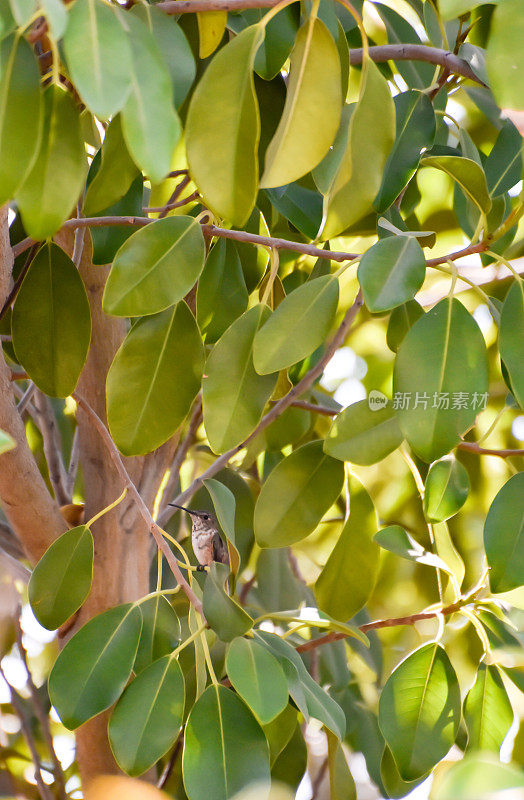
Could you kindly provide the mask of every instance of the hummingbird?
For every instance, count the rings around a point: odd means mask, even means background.
[[[195,555],[199,563],[198,569],[202,571],[214,561],[229,565],[229,560],[227,546],[221,537],[218,523],[216,517],[208,511],[202,511],[192,510],[170,502],[169,505],[185,511],[191,516],[192,526],[192,544]]]

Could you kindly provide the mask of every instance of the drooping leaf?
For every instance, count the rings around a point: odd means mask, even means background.
[[[375,533],[374,539],[381,547],[405,559],[433,567],[437,569],[441,569],[449,573],[450,569],[446,563],[436,555],[426,550],[401,527],[397,525],[391,525]]]
[[[484,545],[487,559],[490,569],[489,577],[491,590],[495,592],[509,591],[522,585],[524,578],[524,473],[520,472],[512,476],[498,492],[489,509],[484,526]]]
[[[432,527],[435,544],[434,543],[435,551],[439,558],[443,560],[447,566],[447,571],[451,578],[454,589],[454,593],[457,594],[462,584],[465,574],[465,565],[462,557],[456,547],[450,532],[449,527],[445,521],[439,523],[433,523]]]
[[[254,369],[252,351],[254,338],[259,326],[269,316],[269,308],[259,305],[249,310],[233,323],[217,343],[211,352],[206,363],[203,391],[204,424],[210,445],[214,452],[221,453],[238,444],[248,436],[259,422],[264,408],[275,387],[277,375],[258,375]]]
[[[12,199],[31,169],[37,156],[42,130],[43,112],[40,88],[40,75],[37,62],[32,48],[23,37],[12,34],[3,40],[0,46],[0,205]]]
[[[333,141],[339,125],[342,100],[341,91],[339,54],[333,38],[321,20],[310,16],[299,31],[291,56],[290,74],[284,110],[278,128],[266,151],[264,172],[261,179],[261,187],[282,186],[300,178],[318,164],[326,154]]]
[[[83,282],[74,264],[62,249],[52,242],[43,246],[32,261],[18,294],[12,312],[12,327],[13,345],[18,359],[37,386],[47,395],[58,397],[66,397],[74,390],[88,353],[91,330],[91,322],[89,305]]]
[[[420,317],[425,313],[424,310],[416,300],[411,300],[406,303],[399,306],[392,311],[388,324],[386,339],[388,348],[392,351],[396,353],[407,332]]]
[[[464,466],[453,457],[446,457],[438,461],[434,462],[431,466],[426,479],[424,495],[424,512],[427,519],[432,522],[441,522],[456,514],[466,501],[470,486],[468,474]]]
[[[324,341],[330,330],[337,310],[339,295],[339,281],[335,276],[326,275],[307,282],[293,291],[287,296],[255,335],[253,351],[253,362],[258,374],[267,374],[284,369],[307,357]]]
[[[84,212],[86,216],[91,216],[112,205],[124,197],[139,174],[139,170],[132,159],[123,138],[121,123],[121,115],[116,115],[111,121],[106,130],[103,144],[101,150],[101,158],[100,165],[94,177],[88,185],[84,202]]]
[[[416,788],[421,782],[427,778],[426,774],[414,781],[405,781],[400,775],[396,764],[390,749],[386,743],[380,764],[380,775],[385,788],[385,792],[389,798],[403,798]]]
[[[524,109],[524,89],[520,80],[515,79],[524,68],[524,53],[521,45],[524,34],[524,18],[521,13],[522,9],[519,0],[505,0],[495,8],[491,22],[490,34],[487,50],[487,68],[490,86],[493,92],[496,101],[501,108],[520,110]]]
[[[236,503],[234,494],[228,487],[216,479],[211,478],[203,481],[203,483],[212,500],[215,513],[218,521],[226,537],[226,542],[228,551],[230,568],[233,578],[238,573],[240,562],[240,555],[236,545],[235,521]]]
[[[524,356],[524,282],[518,278],[508,291],[501,310],[499,334],[499,346],[501,358],[509,374],[511,381],[512,392],[519,405],[524,409],[524,371],[522,367]]]
[[[269,611],[281,611],[298,608],[305,597],[304,585],[299,583],[293,574],[289,561],[289,552],[287,548],[278,549],[262,549],[257,559],[256,572],[258,585],[256,591],[257,596],[261,599],[263,608]]]
[[[66,29],[68,22],[68,17],[67,10],[62,0],[41,0],[41,6],[49,26],[51,32],[55,40],[61,39]]]
[[[35,617],[42,626],[50,630],[56,630],[80,608],[88,595],[91,587],[93,569],[94,547],[93,538],[89,529],[82,525],[67,531],[52,543],[34,568],[28,586],[28,597]]]
[[[292,6],[286,6],[265,26],[265,37],[257,52],[254,64],[257,74],[266,81],[272,80],[278,74],[288,58],[296,38],[298,29],[296,9]],[[243,12],[250,22],[260,19],[264,14],[264,9],[254,9]]]
[[[215,51],[223,37],[226,28],[227,20],[227,11],[219,9],[202,13],[197,13],[197,17],[199,36],[199,55],[200,59],[204,59],[208,57]]]
[[[36,0],[8,0],[14,18],[19,26],[25,27],[29,22],[32,16],[37,11],[37,4]]]
[[[43,240],[53,235],[68,218],[80,195],[87,171],[87,160],[80,125],[79,113],[71,96],[59,86],[51,85],[44,91],[44,115],[42,139],[36,160],[32,169],[16,193],[17,204],[27,233],[36,240]]]
[[[322,441],[313,441],[302,446],[289,455],[273,469],[263,486],[255,507],[254,526],[256,540],[260,547],[282,547],[301,540],[313,531],[323,516],[340,494],[343,482],[344,468],[342,462],[322,453]]]
[[[523,143],[522,136],[511,121],[505,120],[494,145],[485,163],[484,167],[489,191],[492,196],[497,196],[503,194],[509,190],[520,180],[522,173],[522,149]]]
[[[180,621],[171,603],[162,594],[155,594],[140,604],[143,623],[135,661],[133,671],[137,674],[147,667],[154,661],[168,654],[176,647],[180,640]]]
[[[252,74],[254,57],[263,33],[259,26],[249,26],[216,54],[194,92],[188,112],[186,128],[186,147],[190,173],[206,203],[217,215],[237,226],[242,226],[249,217],[255,204],[258,182],[258,164],[257,153],[260,130],[260,121]]]
[[[209,625],[223,642],[228,642],[244,634],[252,628],[253,620],[241,606],[226,593],[224,586],[229,574],[229,568],[224,564],[213,562],[210,567],[204,584],[203,601],[204,615]]]
[[[204,358],[202,342],[194,317],[185,303],[181,302],[166,311],[140,319],[130,331],[115,356],[107,375],[107,410],[109,427],[119,449],[126,455],[138,455],[153,451],[170,438],[185,417],[200,386]]]
[[[481,212],[489,213],[492,203],[489,193],[484,172],[479,164],[471,159],[453,155],[440,155],[438,156],[427,156],[422,159],[420,166],[433,167],[442,171],[455,181],[469,199],[478,207]]]
[[[265,190],[273,207],[304,235],[312,240],[316,237],[322,218],[322,198],[319,193],[297,183],[292,183],[285,186]]]
[[[399,347],[394,368],[394,392],[397,399],[397,416],[401,429],[414,451],[424,460],[430,462],[449,452],[459,441],[461,436],[472,424],[482,405],[482,398],[487,389],[487,368],[485,342],[477,324],[459,301],[448,297],[441,301],[410,328]]]
[[[438,644],[433,642],[422,646],[406,657],[391,674],[384,687],[379,702],[379,722],[381,730],[392,753],[401,777],[406,781],[415,780],[427,772],[444,757],[455,741],[461,717],[460,690],[455,672],[444,649]]]
[[[75,87],[88,108],[104,121],[123,108],[131,88],[132,54],[130,39],[120,22],[118,15],[118,9],[100,0],[77,0],[68,13],[68,23],[63,42],[68,68]]]
[[[356,478],[351,478],[349,483],[350,493],[350,514],[340,534],[339,538],[314,586],[315,595],[320,609],[336,619],[344,621],[353,617],[365,604],[373,591],[378,573],[380,550],[373,538],[377,527],[377,518],[373,503],[367,491]]]
[[[469,691],[464,702],[464,718],[468,733],[468,751],[477,750],[498,752],[514,718],[513,710],[497,666],[480,663],[474,684]]]
[[[257,642],[243,638],[236,638],[229,646],[226,658],[226,669],[229,680],[262,725],[268,724],[286,708],[288,703],[288,688],[286,678],[278,661],[267,649]]]
[[[192,217],[182,215],[158,220],[140,229],[125,242],[116,255],[103,295],[103,309],[107,313],[119,316],[139,316],[157,313],[179,302],[195,284],[204,266],[205,244],[199,223]]]
[[[265,784],[269,789],[269,754],[267,742],[260,726],[243,702],[230,690],[220,685],[208,687],[195,704],[187,720],[183,758],[184,787],[191,800],[227,800],[251,783],[256,783],[262,792]]]
[[[169,654],[152,663],[129,684],[115,706],[108,725],[109,742],[117,763],[128,774],[133,776],[141,775],[156,763],[173,745],[182,727],[185,696],[184,677],[178,661]]]
[[[136,654],[142,623],[141,613],[137,605],[125,604],[110,609],[90,620],[70,639],[57,658],[49,677],[49,693],[51,701],[65,726],[70,729],[74,729],[113,704],[121,694],[129,678]]]
[[[206,343],[215,343],[233,322],[246,310],[248,303],[248,294],[239,256],[234,242],[226,239],[220,239],[215,245],[208,256],[198,283],[197,296],[197,318],[200,328],[205,335]]]
[[[341,743],[334,734],[327,731],[328,755],[328,762],[330,793],[330,800],[356,800],[357,797],[355,783],[349,768],[345,754]]]
[[[370,311],[377,312],[389,310],[412,299],[424,282],[426,267],[423,251],[416,238],[398,235],[385,238],[380,240],[364,253],[358,267],[358,279],[363,291],[364,299]]]
[[[279,755],[290,741],[297,726],[297,710],[289,703],[284,710],[274,719],[268,724],[263,726],[264,733],[268,742],[270,753],[270,763],[273,764]]]
[[[391,403],[387,403],[382,407],[372,409],[368,400],[363,400],[350,405],[335,418],[324,444],[324,451],[335,458],[361,465],[368,465],[376,463],[384,458],[401,444],[403,438]]]

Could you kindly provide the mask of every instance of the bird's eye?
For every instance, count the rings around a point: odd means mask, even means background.
[[[209,517],[206,513],[203,517],[204,520],[208,520],[209,518]]]

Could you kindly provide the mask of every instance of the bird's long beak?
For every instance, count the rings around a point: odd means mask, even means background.
[[[174,503],[168,503],[169,506],[175,507],[179,509],[183,510],[190,514],[192,514],[196,513],[196,512],[192,510]]]

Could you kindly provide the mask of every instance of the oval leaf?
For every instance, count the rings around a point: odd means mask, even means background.
[[[198,283],[197,294],[197,318],[200,328],[205,335],[206,343],[215,343],[231,324],[246,310],[248,303],[248,294],[239,256],[234,242],[226,239],[220,239],[212,249],[207,259]]]
[[[258,723],[240,699],[230,690],[222,686],[213,685],[208,687],[195,704],[189,716],[186,727],[183,757],[183,772],[185,789],[191,800],[227,800],[251,783],[269,785],[270,779],[268,746],[263,732]]]
[[[493,592],[502,592],[509,591],[522,585],[524,580],[524,472],[520,472],[510,478],[499,491],[491,504],[484,526],[484,543],[487,559],[490,569],[490,587]]]
[[[307,357],[324,341],[330,330],[337,310],[339,295],[339,284],[336,276],[321,276],[300,286],[285,298],[257,333],[254,340],[253,357],[254,366],[259,374],[267,374],[284,369]]]
[[[444,757],[453,744],[457,735],[461,716],[460,690],[455,672],[444,649],[436,643],[429,643],[416,650],[401,662],[387,680],[379,700],[379,725],[392,753],[401,777],[407,781],[415,780],[427,772]]]
[[[224,586],[229,574],[229,568],[224,564],[213,562],[206,577],[203,594],[203,605],[204,615],[209,625],[221,640],[227,642],[246,633],[253,625],[253,619],[243,610],[239,604],[226,593]]]
[[[359,282],[362,288],[365,302],[371,312],[379,312],[389,310],[413,298],[424,282],[426,266],[423,250],[415,238],[400,236],[389,236],[379,241],[364,253],[360,261],[357,274]]]
[[[119,766],[128,774],[132,776],[140,775],[150,768],[169,750],[176,740],[183,722],[185,695],[184,677],[178,661],[169,654],[155,661],[130,683],[118,701],[109,721],[108,734],[112,751]]]
[[[524,88],[521,81],[517,77],[524,68],[524,52],[521,46],[524,34],[524,18],[519,0],[505,0],[494,10],[487,51],[487,69],[491,88],[500,107],[510,109],[524,109]]]
[[[65,532],[48,548],[33,570],[28,587],[28,596],[34,615],[41,625],[50,630],[56,630],[80,608],[88,595],[91,587],[93,570],[94,546],[92,534],[86,526],[82,525]]]
[[[388,347],[391,351],[396,353],[407,332],[420,317],[425,313],[424,310],[416,300],[411,300],[394,309],[391,314],[389,319],[386,337]]]
[[[90,620],[71,638],[59,655],[49,676],[49,697],[63,723],[68,729],[74,729],[113,704],[121,694],[130,676],[136,653],[142,624],[142,617],[138,607],[130,604],[125,604],[110,609]]]
[[[424,460],[430,463],[450,451],[460,440],[461,435],[471,426],[483,405],[487,388],[487,363],[485,342],[478,325],[458,300],[447,297],[419,319],[407,333],[398,351],[394,371],[394,404],[401,429],[412,448]]]
[[[373,538],[382,548],[399,556],[408,560],[434,567],[449,573],[450,569],[442,559],[432,553],[427,551],[401,527],[397,525],[391,525],[377,532]]]
[[[255,507],[254,526],[256,540],[260,547],[281,547],[301,540],[314,530],[326,512],[339,496],[343,484],[344,468],[341,462],[322,453],[322,441],[315,441],[304,445],[289,455],[273,469],[263,486]]]
[[[499,671],[496,666],[490,666],[480,663],[474,684],[469,691],[464,702],[464,719],[468,733],[468,750],[499,751],[503,741],[511,726],[514,718],[513,710]]]
[[[444,172],[458,184],[466,196],[478,207],[480,211],[487,214],[490,210],[492,203],[489,193],[484,172],[481,166],[475,160],[452,155],[442,155],[438,156],[429,156],[421,160],[421,166],[434,167]]]
[[[500,356],[510,376],[512,392],[519,405],[524,409],[524,371],[523,367],[524,359],[524,282],[518,278],[508,291],[501,310],[499,340]]]
[[[261,724],[267,724],[276,717],[288,706],[288,688],[285,676],[279,663],[273,655],[261,645],[254,641],[242,638],[238,638],[233,641],[228,649],[226,659],[226,670],[230,681],[235,689],[245,701]]]
[[[265,188],[282,186],[300,178],[317,165],[326,154],[335,137],[339,124],[342,104],[339,54],[335,42],[328,29],[320,19],[311,16],[299,30],[291,56],[290,73],[285,106],[279,125],[266,151],[264,172],[260,185]]]
[[[12,312],[12,328],[13,344],[18,360],[38,387],[49,396],[66,397],[74,390],[86,359],[89,347],[91,331],[91,321],[89,304],[83,282],[73,262],[61,248],[51,242],[42,247],[33,260],[20,288]]]
[[[124,141],[121,126],[121,115],[116,115],[107,127],[100,154],[101,159],[99,168],[87,188],[84,204],[84,212],[86,216],[91,216],[104,210],[123,198],[138,175],[138,169],[131,157]]]
[[[470,486],[468,474],[464,466],[453,457],[447,457],[432,464],[426,478],[424,496],[424,512],[427,519],[431,522],[441,522],[456,514],[466,501]]]
[[[384,405],[371,408],[369,398],[352,404],[342,411],[334,420],[328,435],[324,443],[324,451],[328,454],[341,460],[367,466],[378,462],[399,447],[403,439],[392,405],[384,397]]]
[[[106,285],[103,297],[103,308],[106,313],[118,316],[141,316],[157,313],[181,301],[195,284],[204,266],[205,245],[200,225],[193,217],[179,216],[159,220],[137,231],[117,251]]]
[[[180,641],[180,622],[172,605],[163,595],[155,594],[140,604],[143,622],[141,634],[133,670],[137,674],[159,658],[170,653]]]

